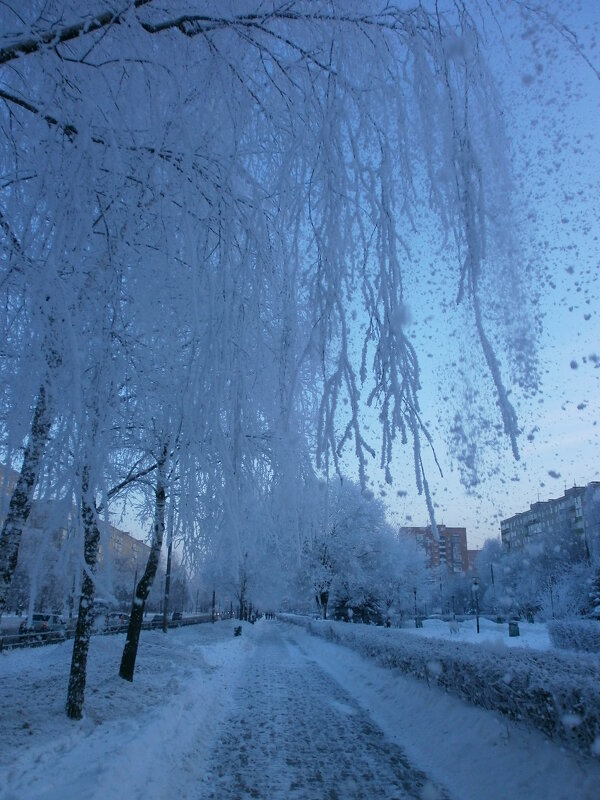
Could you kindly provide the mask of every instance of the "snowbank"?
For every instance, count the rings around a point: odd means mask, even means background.
[[[475,617],[456,623],[451,627],[449,622],[439,619],[423,619],[423,627],[417,629],[413,625],[402,629],[402,633],[414,636],[441,639],[457,642],[469,642],[479,644],[483,643],[512,648],[525,648],[539,650],[549,650],[554,648],[547,624],[543,623],[531,623],[519,621],[520,636],[514,637],[509,636],[508,623],[499,624],[484,617],[480,617],[480,634],[477,633]]]
[[[0,798],[8,800],[116,800],[121,797],[157,800],[178,795],[176,784],[179,775],[185,780],[181,754],[193,749],[196,765],[210,752],[214,724],[227,713],[234,687],[253,648],[252,626],[244,625],[244,636],[234,639],[231,621],[181,628],[166,635],[159,631],[143,631],[133,684],[118,678],[118,668],[125,635],[98,636],[91,639],[84,719],[78,723],[68,719],[64,711],[72,641],[33,650],[6,651],[0,655],[0,667],[3,677],[3,699],[0,705],[0,764]]]
[[[340,646],[308,633],[305,628],[293,626],[290,636],[358,702],[390,739],[401,747],[413,763],[427,774],[434,785],[445,788],[445,797],[464,800],[597,800],[600,783],[600,762],[568,749],[529,726],[512,722],[503,716],[468,703],[450,693],[396,670],[387,669],[347,648],[340,653]],[[435,792],[423,793],[422,797],[437,796]]]
[[[529,723],[550,736],[581,752],[600,757],[600,660],[597,655],[562,653],[521,649],[508,649],[501,643],[473,644],[415,637],[400,629],[391,629],[327,621],[317,621],[293,615],[282,615],[282,619],[303,626],[311,633],[349,647],[387,667],[392,667],[437,685],[482,708],[498,711],[512,719]]]

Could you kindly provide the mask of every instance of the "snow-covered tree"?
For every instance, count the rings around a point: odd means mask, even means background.
[[[544,619],[558,618],[587,614],[589,607],[589,595],[593,577],[593,568],[588,562],[583,541],[573,538],[573,533],[569,530],[539,535],[521,549],[507,552],[497,539],[486,541],[477,561],[483,609],[503,615],[514,614],[532,619],[536,615]],[[490,583],[493,570],[494,584]]]
[[[348,618],[348,608],[356,620],[382,622],[389,613],[403,614],[416,584],[421,590],[425,575],[424,559],[407,541],[398,537],[386,521],[382,503],[363,493],[359,486],[349,481],[340,482],[333,478],[329,484],[321,484],[318,522],[305,531],[307,537],[303,545],[298,573],[298,586],[304,594],[304,602],[311,600],[326,619],[330,605],[334,615]]]
[[[135,592],[143,610],[160,548],[169,475],[177,469],[178,510],[187,559],[219,550],[237,578],[245,562],[278,541],[277,563],[291,569],[307,538],[298,519],[307,506],[300,490],[314,469],[341,473],[342,454],[353,449],[362,489],[375,451],[390,483],[393,448],[405,445],[433,518],[422,448],[430,444],[419,407],[420,361],[408,334],[407,278],[420,272],[410,252],[413,235],[426,235],[449,256],[440,257],[436,280],[465,307],[464,345],[478,347],[497,401],[501,425],[517,457],[517,421],[503,378],[508,370],[525,389],[535,383],[526,276],[512,235],[509,152],[492,74],[486,66],[484,25],[464,6],[421,3],[404,8],[369,0],[342,4],[206,1],[166,7],[153,0],[133,0],[118,8],[104,0],[89,12],[70,0],[34,0],[24,9],[1,5],[0,73],[2,280],[7,348],[0,449],[22,472],[0,542],[3,593],[17,564],[19,538],[41,471],[52,463],[55,495],[75,500],[80,511],[82,590],[73,664],[84,672],[97,547],[111,500],[133,485],[146,495],[146,521],[153,519],[153,556]],[[361,582],[350,572],[369,563],[366,517],[356,520],[356,559],[347,565],[350,595]],[[362,401],[377,408],[382,431],[379,442],[369,441],[362,423]],[[519,315],[500,314],[508,290]],[[80,674],[73,713],[80,716],[84,681]],[[331,558],[327,541],[320,559],[325,570]]]

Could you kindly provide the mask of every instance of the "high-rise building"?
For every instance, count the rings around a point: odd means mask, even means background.
[[[445,567],[448,572],[456,574],[466,573],[469,569],[469,562],[466,529],[462,527],[448,527],[442,524],[437,524],[438,538],[434,536],[431,525],[420,527],[401,527],[401,533],[412,535],[420,547],[425,551],[427,558],[427,567],[432,568],[438,568]]]
[[[600,482],[592,482],[585,486],[575,486],[565,490],[563,496],[545,501],[539,501],[531,504],[529,510],[521,512],[501,521],[501,536],[502,542],[507,551],[519,549],[545,536],[554,536],[569,537],[574,544],[579,543],[587,550],[589,546],[589,539],[593,527],[597,525],[597,513],[598,503],[594,497],[600,492]]]

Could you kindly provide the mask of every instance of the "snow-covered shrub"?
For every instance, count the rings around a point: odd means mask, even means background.
[[[394,668],[437,685],[475,705],[504,714],[514,720],[524,722],[588,755],[600,734],[600,659],[594,654],[576,654],[507,649],[503,646],[442,641],[413,637],[399,630],[321,621],[316,625],[306,618],[283,615],[283,620],[304,626],[311,633],[351,648],[364,656],[376,659],[381,666]]]
[[[590,589],[588,594],[589,616],[600,621],[600,565],[595,569],[595,573],[591,581]]]
[[[593,653],[600,653],[600,621],[581,619],[565,619],[563,620],[554,620],[548,623],[548,629],[554,646],[561,649],[575,650]]]

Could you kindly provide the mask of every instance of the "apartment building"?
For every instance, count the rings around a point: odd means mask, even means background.
[[[75,509],[57,501],[34,500],[28,522],[23,534],[23,541],[26,546],[29,540],[40,542],[45,535],[53,540],[55,547],[59,547],[67,538],[77,516]],[[98,560],[100,564],[105,560],[107,551],[111,561],[117,561],[131,565],[132,572],[144,565],[149,556],[150,550],[149,546],[114,525],[110,524],[107,529],[103,528]],[[18,477],[18,472],[0,464],[0,523],[2,522]]]
[[[571,537],[573,542],[580,542],[587,550],[591,536],[597,535],[598,515],[599,504],[594,499],[600,491],[600,482],[592,482],[584,486],[574,486],[565,490],[561,497],[533,503],[528,510],[521,512],[501,521],[501,536],[502,542],[507,551],[521,549],[536,540],[545,536],[558,536]]]
[[[465,574],[469,569],[469,557],[468,553],[466,527],[449,527],[443,524],[437,524],[439,539],[434,536],[431,525],[420,527],[405,527],[401,529],[401,533],[413,536],[418,546],[422,548],[427,555],[427,567],[436,569],[445,567],[446,571],[453,574]]]

